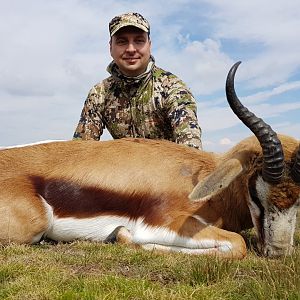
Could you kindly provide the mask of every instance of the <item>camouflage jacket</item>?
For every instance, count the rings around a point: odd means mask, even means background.
[[[107,70],[111,73],[111,76],[94,86],[90,91],[84,104],[79,123],[75,131],[73,138],[86,140],[90,139],[99,140],[104,128],[107,128],[114,139],[126,137],[139,137],[153,139],[166,139],[178,143],[201,149],[201,129],[197,121],[196,108],[196,102],[191,93],[185,85],[178,77],[155,66],[152,56],[146,72],[136,77],[127,77],[122,74],[114,62],[109,65]]]

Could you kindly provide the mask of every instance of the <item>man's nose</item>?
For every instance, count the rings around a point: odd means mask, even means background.
[[[128,45],[126,49],[126,51],[131,52],[135,52],[136,50],[136,48],[134,44],[132,43],[128,43]]]

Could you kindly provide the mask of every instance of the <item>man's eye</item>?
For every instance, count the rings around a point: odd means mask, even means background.
[[[145,43],[145,40],[143,39],[139,39],[135,41],[137,42],[135,43],[141,44]]]
[[[122,45],[126,44],[126,41],[124,40],[118,40],[116,41],[117,45]]]

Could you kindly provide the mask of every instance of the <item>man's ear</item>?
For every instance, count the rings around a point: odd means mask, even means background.
[[[112,37],[109,42],[109,43],[110,55],[112,51]]]
[[[241,163],[238,159],[229,159],[218,166],[215,171],[199,182],[195,187],[189,196],[189,199],[193,201],[198,202],[207,200],[229,186],[229,184],[235,180],[243,171],[243,167]]]

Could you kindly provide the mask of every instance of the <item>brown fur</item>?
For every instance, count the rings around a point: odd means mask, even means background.
[[[0,185],[1,189],[0,196],[0,244],[6,244],[10,242],[23,243],[31,243],[33,237],[44,231],[47,227],[47,223],[43,205],[31,185],[25,177],[16,177],[10,178],[1,181]]]
[[[269,201],[274,204],[274,205],[280,209],[286,209],[290,207],[295,204],[295,203],[299,197],[300,191],[300,186],[297,186],[289,180],[287,181],[289,182],[284,182],[277,185],[273,187],[269,196]]]
[[[52,207],[56,216],[82,218],[103,215],[125,216],[134,219],[141,217],[151,226],[165,227],[182,235],[201,239],[215,235],[226,240],[236,241],[238,252],[242,253],[245,244],[233,232],[221,231],[217,227],[236,232],[253,226],[247,203],[249,179],[261,169],[261,148],[255,137],[244,140],[224,155],[204,152],[166,141],[127,139],[103,142],[87,141],[79,141],[57,142],[4,150],[0,150],[0,242],[11,240],[22,243],[30,242],[31,238],[47,228],[45,210],[39,196],[43,197]],[[228,160],[233,158],[239,161],[242,167],[242,173],[220,192],[203,202],[193,202],[188,198],[192,190],[219,166]],[[285,208],[293,204],[300,189],[294,185],[275,186],[272,194],[277,195],[284,189],[289,191],[290,199],[272,197],[272,201],[280,208]],[[293,158],[299,142],[289,137],[280,136],[288,165]],[[204,225],[193,219],[194,214],[205,220]],[[9,225],[9,230],[2,229]],[[206,223],[213,225],[208,227]]]

